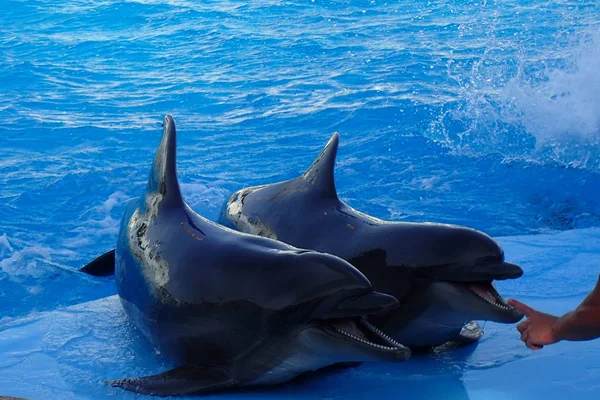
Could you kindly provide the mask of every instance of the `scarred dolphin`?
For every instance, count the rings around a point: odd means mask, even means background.
[[[389,311],[399,304],[392,296],[374,292],[367,278],[349,263],[337,257],[319,252],[299,249],[275,240],[237,232],[209,221],[194,212],[182,198],[176,174],[176,126],[171,116],[165,116],[162,140],[156,154],[146,189],[140,198],[129,204],[123,216],[116,248],[85,267],[84,271],[97,275],[109,274],[114,267],[118,292],[127,315],[159,352],[179,367],[157,375],[111,381],[111,385],[139,393],[162,395],[192,394],[243,386],[278,384],[306,372],[343,362],[407,360],[411,351],[383,334],[364,318]]]
[[[340,137],[336,132],[307,171],[297,178],[283,182],[242,189],[232,195],[222,209],[218,222],[241,231],[279,240],[291,245],[336,255],[348,261],[366,275],[377,291],[392,295],[400,300],[400,306],[383,317],[371,319],[388,334],[401,343],[412,348],[436,346],[448,341],[473,342],[483,333],[473,320],[488,320],[506,323],[515,323],[523,316],[506,303],[493,286],[493,280],[515,279],[522,275],[522,268],[504,261],[504,252],[491,237],[474,229],[446,224],[394,222],[383,221],[353,209],[338,198],[334,177],[334,166]]]

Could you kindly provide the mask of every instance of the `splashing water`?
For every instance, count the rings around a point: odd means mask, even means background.
[[[598,156],[600,150],[600,78],[596,70],[600,62],[600,30],[579,37],[578,44],[568,51],[569,56],[562,62],[563,68],[547,67],[540,71],[539,78],[524,79],[521,75],[507,86],[504,94],[507,109],[513,109],[516,121],[509,121],[520,124],[537,138],[537,152],[545,153],[554,159],[575,167],[585,167],[597,169],[600,165]]]
[[[482,56],[469,63],[448,61],[448,75],[458,84],[459,101],[446,105],[438,119],[431,123],[430,136],[461,154],[483,154],[498,153],[510,160],[518,159],[538,163],[557,163],[564,166],[596,170],[600,167],[600,78],[595,70],[600,63],[600,29],[589,27],[578,33],[571,32],[549,35],[553,39],[551,51],[541,54],[539,48],[532,50],[512,36],[499,38],[494,34],[488,34],[485,49]],[[491,21],[492,32],[500,29],[498,19]]]

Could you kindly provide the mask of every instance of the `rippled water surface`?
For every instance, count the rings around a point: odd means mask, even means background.
[[[341,133],[341,145],[335,174],[341,198],[359,210],[390,220],[452,222],[477,228],[496,236],[531,235],[600,226],[600,9],[595,1],[310,1],[60,0],[1,0],[0,7],[0,295],[4,316],[12,318],[100,298],[115,293],[112,283],[79,275],[75,269],[113,246],[125,202],[141,193],[159,137],[164,113],[174,114],[179,130],[178,170],[185,198],[201,215],[214,220],[227,195],[242,187],[295,177],[306,169],[335,130]],[[549,299],[585,293],[559,278],[547,281]]]

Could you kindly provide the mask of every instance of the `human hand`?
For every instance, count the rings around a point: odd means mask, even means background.
[[[526,316],[526,320],[517,325],[517,329],[521,334],[521,340],[525,343],[527,347],[533,350],[539,350],[545,345],[556,343],[560,340],[555,330],[559,318],[555,316],[537,311],[526,305],[514,299],[510,299],[506,302]]]

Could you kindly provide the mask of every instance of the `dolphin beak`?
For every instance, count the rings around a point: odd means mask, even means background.
[[[471,269],[471,272],[478,276],[487,280],[500,280],[515,279],[520,278],[523,274],[522,268],[514,264],[502,261],[503,262],[496,262],[488,264],[483,264],[477,265]]]
[[[471,282],[516,279],[523,275],[523,270],[517,265],[501,260],[476,260],[469,264],[461,264],[443,265],[415,268],[412,272],[414,278],[425,279],[431,281],[462,282]]]
[[[399,302],[395,297],[385,294],[377,292],[370,292],[368,294],[348,299],[338,305],[335,310],[328,313],[321,318],[329,320],[330,319],[350,318],[360,316],[369,316],[387,312],[394,309],[399,306]]]

